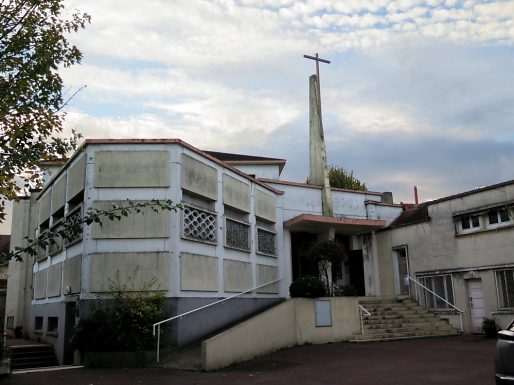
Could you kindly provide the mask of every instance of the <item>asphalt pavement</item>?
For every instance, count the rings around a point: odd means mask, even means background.
[[[494,385],[494,354],[495,340],[489,340],[482,336],[456,336],[364,344],[336,343],[320,345],[305,345],[283,350],[215,372],[190,372],[170,369],[158,368],[94,369],[85,368],[22,374],[14,374],[0,379],[0,384],[13,385],[183,385],[278,384],[311,385],[323,384],[354,385],[401,385],[405,384],[428,385],[438,384],[467,385]]]

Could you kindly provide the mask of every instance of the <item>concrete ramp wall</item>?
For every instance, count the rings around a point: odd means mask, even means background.
[[[316,326],[315,300],[299,298],[291,299],[206,340],[202,344],[202,369],[207,370],[215,370],[235,363],[244,361],[284,348],[307,343],[317,344],[347,340],[360,331],[358,301],[356,297],[337,297],[330,298],[332,322],[331,326]]]

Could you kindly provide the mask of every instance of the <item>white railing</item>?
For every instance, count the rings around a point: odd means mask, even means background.
[[[362,306],[360,305],[358,305],[359,308],[360,322],[361,329],[361,333],[362,335],[366,334],[364,332],[363,317],[363,313],[368,316],[371,316],[371,313]]]
[[[207,308],[224,302],[239,296],[249,293],[253,291],[267,286],[277,282],[281,280],[281,278],[275,280],[259,286],[257,286],[247,290],[208,304],[189,311],[180,314],[175,316],[158,322],[153,324],[153,336],[156,337],[156,328],[157,330],[157,341],[156,358],[156,362],[159,363],[160,355],[160,329],[162,324],[176,320],[181,319],[186,316],[196,312]]]
[[[460,319],[460,328],[462,333],[463,331],[463,313],[465,313],[466,312],[462,310],[457,307],[444,298],[440,296],[408,275],[404,277],[417,286],[415,286],[416,290],[416,299],[418,303],[421,303],[419,299],[419,288],[421,288],[430,293],[448,305],[459,313]]]

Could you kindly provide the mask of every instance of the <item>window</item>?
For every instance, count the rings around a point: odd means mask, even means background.
[[[479,216],[477,215],[471,215],[469,216],[465,216],[460,219],[461,227],[462,230],[471,230],[476,229],[480,227],[480,223]]]
[[[6,328],[9,329],[13,329],[14,327],[14,316],[7,316],[6,319]]]
[[[514,269],[510,269],[506,270],[500,270],[496,271],[497,293],[498,294],[499,308],[514,308]]]
[[[38,243],[36,250],[37,262],[41,261],[47,258],[47,246],[48,242],[46,238],[49,230],[49,219],[42,224],[40,225],[38,238],[38,242],[42,242],[40,244]]]
[[[54,221],[51,230],[52,235],[49,241],[48,248],[49,246],[48,252],[51,256],[56,254],[63,250],[63,240],[59,233],[63,228],[64,219],[63,214],[64,210],[61,211],[63,212],[58,215],[54,215],[53,219]]]
[[[216,235],[216,214],[212,212],[187,205],[185,205],[182,211],[183,215],[183,238],[212,243],[216,243],[217,238]]]
[[[47,334],[52,335],[57,335],[58,329],[58,317],[48,317],[48,323],[47,330]]]
[[[275,247],[276,236],[275,232],[271,231],[258,227],[257,230],[257,252],[263,254],[274,256],[276,255],[276,245]]]
[[[79,204],[71,208],[66,217],[66,224],[72,227],[67,230],[67,235],[64,241],[66,247],[72,245],[78,241],[82,240],[83,227],[83,223],[81,223],[82,219],[82,207],[80,203]]]
[[[502,209],[498,209],[492,210],[487,213],[488,225],[490,227],[495,227],[507,224],[511,222],[508,210],[504,208],[500,208]]]
[[[425,290],[425,303],[427,308],[432,309],[449,309],[451,308],[448,303],[447,303],[440,298],[443,298],[454,306],[454,298],[453,291],[452,276],[448,274],[449,275],[441,275],[425,277],[422,278],[422,284],[429,289],[432,293]],[[433,293],[437,294],[437,296],[433,294]]]
[[[239,249],[247,251],[250,251],[250,225],[247,223],[229,218],[225,218],[225,245],[228,247]]]
[[[43,317],[41,316],[37,316],[36,318],[35,316],[34,333],[42,333],[43,327]]]

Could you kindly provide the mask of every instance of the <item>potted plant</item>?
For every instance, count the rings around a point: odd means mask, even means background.
[[[496,338],[498,330],[498,326],[494,317],[485,317],[483,320],[482,325],[482,329],[484,332],[487,338]]]

